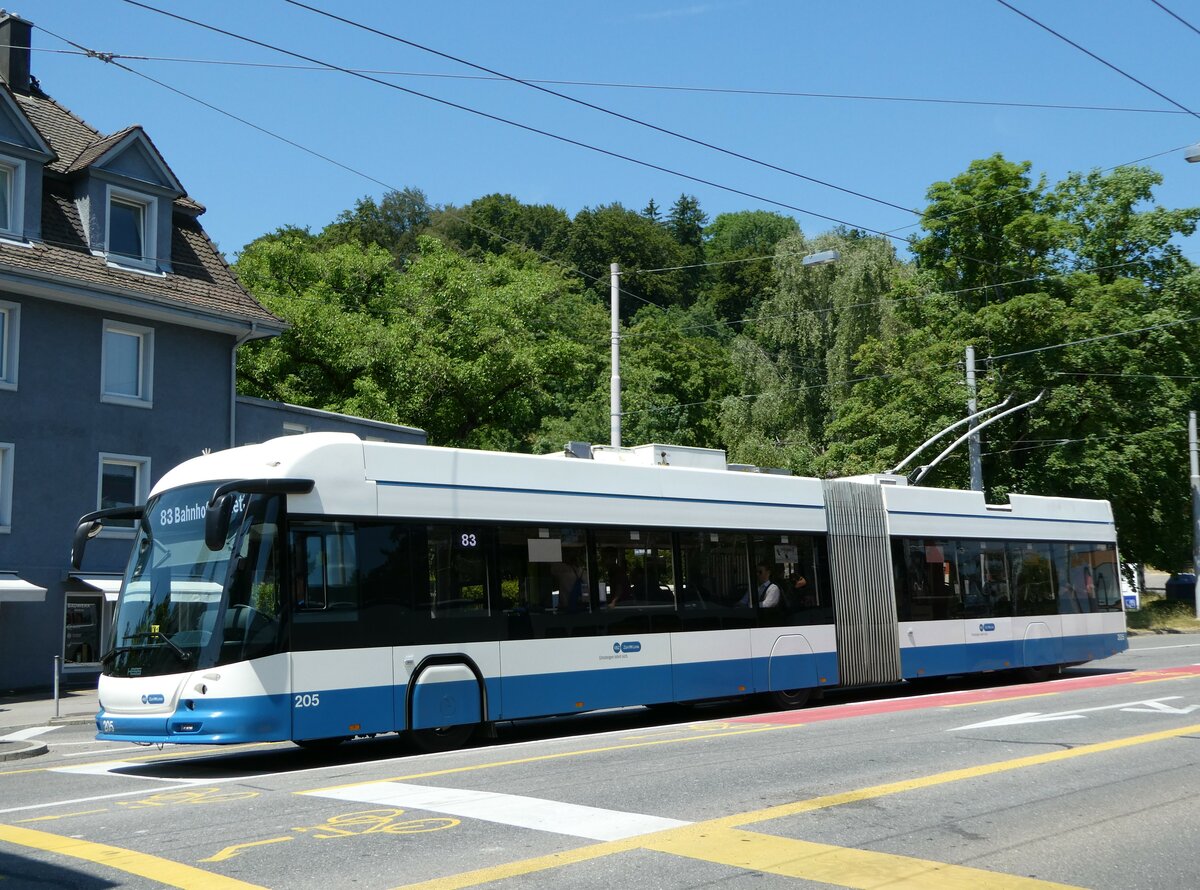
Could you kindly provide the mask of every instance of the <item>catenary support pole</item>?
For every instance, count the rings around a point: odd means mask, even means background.
[[[972,432],[968,442],[970,474],[970,489],[976,491],[983,491],[983,481],[980,438],[978,432]],[[973,346],[966,346],[966,379],[968,395],[968,413],[973,416],[977,411],[977,399],[975,369],[975,351]],[[972,420],[969,428],[974,429],[977,421]]]
[[[54,715],[57,719],[60,715],[60,690],[61,658],[60,654],[53,657],[53,686],[54,708]]]
[[[1193,569],[1196,577],[1200,582],[1200,450],[1198,450],[1197,429],[1197,415],[1195,411],[1189,411],[1189,428],[1190,480],[1192,499],[1193,541]],[[1197,617],[1200,617],[1200,596],[1194,589],[1194,603]]]
[[[621,384],[619,359],[620,329],[619,301],[620,285],[620,265],[613,262],[610,266],[611,278],[611,371],[610,394],[611,430],[611,445],[618,449],[621,444]]]

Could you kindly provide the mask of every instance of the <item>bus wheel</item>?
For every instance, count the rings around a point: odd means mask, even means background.
[[[1027,667],[1020,670],[1020,677],[1027,682],[1043,682],[1058,677],[1061,673],[1062,669],[1062,665],[1055,664]]]
[[[811,689],[807,688],[777,691],[765,693],[765,700],[774,707],[783,710],[800,708],[806,705],[811,695]]]
[[[427,753],[434,753],[456,749],[465,745],[471,738],[478,727],[477,723],[461,725],[413,730],[408,731],[409,737],[418,748]]]
[[[317,752],[331,752],[343,743],[350,737],[331,737],[329,738],[324,738],[297,740],[293,741],[296,745],[306,750]]]

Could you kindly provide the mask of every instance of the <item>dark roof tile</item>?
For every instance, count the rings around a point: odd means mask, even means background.
[[[214,313],[280,330],[287,324],[264,308],[245,289],[196,219],[205,207],[185,195],[174,201],[171,253],[172,273],[164,276],[146,275],[113,267],[90,251],[74,198],[73,179],[92,162],[137,127],[129,127],[107,137],[39,90],[30,95],[13,94],[30,121],[58,156],[46,166],[47,175],[43,183],[42,240],[31,248],[0,243],[0,269],[50,276],[85,286],[134,292],[162,305]]]

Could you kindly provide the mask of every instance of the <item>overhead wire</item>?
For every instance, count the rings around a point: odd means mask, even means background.
[[[337,165],[357,175],[361,175],[387,188],[393,188],[387,184],[349,166],[330,158],[324,156],[288,139],[256,125],[220,108],[171,86],[166,84],[127,66],[118,64],[118,67],[170,90],[184,97],[200,103],[213,110],[226,115],[240,122],[275,138],[278,138],[287,143],[307,152]],[[1019,356],[1047,350],[1096,341],[1116,337],[1127,336],[1139,333],[1143,333],[1154,330],[1162,329],[1184,324],[1194,323],[1200,320],[1200,318],[1192,318],[1146,327],[1131,331],[1119,332],[1107,335],[1059,344],[1050,345],[1029,350],[988,357],[984,362],[998,361]],[[848,380],[823,384],[816,384],[797,388],[793,391],[799,391],[817,388],[827,388],[831,386],[846,385],[873,379],[884,379],[899,376],[908,376],[903,372],[880,375],[874,375],[866,377],[848,379]],[[174,18],[179,18],[190,23],[197,24],[203,27],[241,39],[270,48],[277,49],[249,38],[242,37],[202,23],[196,23],[172,13],[166,13],[162,11],[131,0],[124,0],[133,5],[142,7],[152,11],[159,12],[170,16]],[[641,411],[664,410],[676,410],[682,407],[690,407],[724,400],[725,399],[711,400],[707,402],[699,402],[680,405],[665,406],[660,409],[641,409]],[[770,393],[750,394],[739,396],[728,396],[724,398],[755,398],[770,394],[777,394],[782,391],[774,390]],[[116,64],[113,60],[104,58],[105,54],[97,53],[93,51],[87,50],[87,54],[104,60]],[[67,40],[59,35],[55,34],[53,36],[57,37],[74,46],[86,50],[79,45]],[[587,276],[579,270],[571,270],[586,277],[591,277],[594,281],[599,279],[595,276]],[[483,114],[486,117],[494,117],[484,112],[475,112]],[[327,66],[337,70],[345,70],[335,66]],[[514,243],[519,243],[499,236],[504,240]],[[945,294],[933,294],[925,296],[931,297]],[[293,54],[286,50],[277,50],[289,54]],[[436,101],[445,101],[439,100],[434,97],[426,97],[432,98]],[[953,365],[949,365],[945,367],[955,367],[958,364]],[[992,287],[993,285],[984,286],[984,288]],[[478,227],[485,231],[489,231],[482,227]],[[642,413],[637,411],[627,413]],[[488,232],[495,235],[498,233]],[[557,260],[555,263],[561,265]],[[405,90],[405,92],[413,92],[411,91]],[[473,109],[465,109],[473,111]],[[525,126],[518,124],[517,126]]]
[[[1167,7],[1158,0],[1150,0],[1153,4],[1191,30],[1200,36],[1200,28],[1192,24],[1181,16]]]
[[[1188,112],[1172,109],[1060,103],[1050,103],[934,97],[831,93],[788,90],[714,87],[522,77],[522,81],[539,84],[651,91],[684,92],[794,98],[813,98],[846,101],[869,101],[1056,110],[1073,110],[1090,112],[1180,115]],[[286,71],[331,71],[323,66],[259,62],[231,59],[216,59],[176,56],[163,56],[127,53],[110,53],[112,57],[120,60],[239,67]],[[371,68],[350,68],[358,73],[401,77],[490,82],[507,82],[509,77]],[[70,55],[87,55],[81,51],[34,47],[31,51],[51,54]],[[1,44],[0,48],[13,48]]]
[[[900,241],[905,240],[882,231],[795,205],[780,201],[598,146],[456,102],[415,90],[368,75],[359,73],[340,65],[315,58],[143,3],[138,0],[122,0],[128,4],[276,52],[320,65],[395,90],[535,134],[690,181],[841,225]]]
[[[1175,100],[1116,65],[1110,62],[1030,15],[1024,12],[1005,0],[995,0],[1001,5],[1071,46],[1124,77],[1153,93],[1174,106],[1192,116],[1200,119],[1200,114]]]
[[[400,191],[396,187],[365,172],[315,150],[189,93],[117,61],[108,54],[97,52],[68,39],[42,26],[37,26],[40,30],[81,50],[84,55],[98,59],[165,89],[308,154],[376,184],[390,191]],[[568,272],[593,281],[601,281],[602,277],[589,274],[558,259],[536,251],[524,244],[485,227],[462,215],[450,212],[425,202],[425,209],[431,212],[445,212],[472,228],[512,245],[531,251],[542,259]],[[657,305],[652,301],[622,287],[620,294],[631,297],[647,305]],[[155,260],[172,262],[172,265],[189,265],[202,270],[203,265],[175,263],[172,258],[159,256]],[[77,245],[63,243],[56,246],[73,247]]]

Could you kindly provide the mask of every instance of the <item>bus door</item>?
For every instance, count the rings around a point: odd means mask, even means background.
[[[359,564],[359,538],[354,522],[303,520],[290,523],[289,599],[291,614],[291,700],[294,739],[328,738],[389,731],[397,727],[394,712],[392,650],[380,636],[378,605],[366,596]]]
[[[843,686],[878,684],[900,681],[901,665],[895,594],[885,506],[881,486],[840,480],[828,480],[823,483],[828,531],[829,563],[836,622],[839,680]]]
[[[965,642],[963,669],[970,672],[1008,669],[1017,665],[1014,651],[1011,588],[1004,542],[963,539],[956,542],[957,564],[957,588],[962,606]]]
[[[681,631],[672,635],[672,684],[674,701],[683,701],[742,695],[756,688],[753,673],[751,629],[755,618],[751,602],[754,586],[747,535],[720,531],[680,532],[679,539],[679,561],[681,585],[677,596]]]

